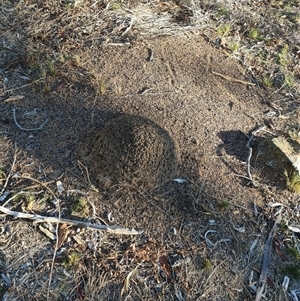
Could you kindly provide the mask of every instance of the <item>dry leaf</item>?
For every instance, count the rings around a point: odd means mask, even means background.
[[[168,281],[169,282],[171,281],[172,277],[172,271],[166,255],[163,255],[159,257],[159,262],[160,264],[163,268],[166,274]]]
[[[68,236],[70,232],[70,227],[67,226],[67,224],[62,224],[58,232],[58,234],[57,249],[58,249],[63,245]]]
[[[64,188],[61,181],[57,181],[56,183],[58,194],[61,195],[64,190]]]
[[[4,102],[9,102],[19,100],[21,100],[26,96],[22,95],[14,95],[16,96],[12,96],[5,99]]]
[[[84,300],[85,298],[85,296],[79,283],[76,287],[76,292],[79,299],[80,300]]]
[[[280,249],[280,245],[282,245],[282,242],[276,237],[274,237],[273,243],[275,251],[276,254],[280,257],[282,261],[286,261],[287,259],[287,258]]]
[[[268,285],[269,286],[274,289],[276,288],[275,284],[274,283],[269,276],[269,274],[266,279],[266,281]]]
[[[173,181],[178,183],[181,184],[186,182],[186,180],[181,178],[177,178],[173,179]]]

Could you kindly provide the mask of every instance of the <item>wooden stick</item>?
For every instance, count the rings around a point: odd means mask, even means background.
[[[270,261],[270,255],[271,253],[273,240],[277,230],[278,225],[279,225],[281,220],[281,216],[279,214],[278,216],[271,231],[265,244],[262,263],[261,271],[258,283],[258,287],[257,288],[255,301],[260,301],[266,285],[269,267]]]
[[[256,84],[249,82],[233,78],[219,73],[212,71],[210,72],[213,73],[213,74],[221,77],[232,82],[235,82],[246,85],[256,86]]]
[[[112,234],[125,235],[138,235],[143,233],[143,231],[138,231],[134,229],[124,228],[116,226],[110,226],[94,224],[86,222],[60,218],[54,217],[50,217],[34,214],[30,214],[16,211],[12,211],[2,206],[0,206],[0,212],[18,218],[28,219],[33,220],[39,222],[62,223],[65,223],[70,225],[74,225],[80,227],[91,229],[95,230],[106,231]]]
[[[25,87],[27,87],[37,82],[44,80],[46,78],[41,78],[39,79],[38,79],[32,82],[19,87],[13,88],[10,89],[5,91],[6,93],[16,90],[21,89]]]

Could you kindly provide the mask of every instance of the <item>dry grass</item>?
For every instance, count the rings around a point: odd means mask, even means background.
[[[46,291],[50,288],[49,300],[233,300],[246,284],[255,287],[263,251],[264,233],[268,234],[267,216],[272,217],[280,208],[284,222],[278,232],[276,254],[271,258],[269,275],[272,281],[266,292],[268,300],[284,300],[276,297],[281,293],[281,298],[287,298],[286,292],[282,291],[278,277],[284,273],[293,279],[298,272],[283,261],[287,255],[290,263],[299,257],[297,247],[297,238],[288,233],[286,225],[297,219],[294,207],[296,200],[290,200],[290,207],[284,208],[278,205],[265,212],[259,209],[256,215],[254,210],[243,209],[243,214],[249,221],[245,224],[249,233],[254,233],[249,241],[242,235],[243,231],[238,224],[243,222],[231,213],[240,209],[227,204],[220,203],[219,208],[214,208],[213,196],[207,196],[202,188],[193,184],[184,188],[186,191],[185,202],[188,198],[197,199],[201,190],[201,204],[194,204],[198,211],[210,217],[210,223],[188,222],[180,221],[177,229],[159,230],[137,237],[118,237],[86,230],[72,230],[64,239],[62,248],[57,252],[50,287],[48,283],[55,243],[41,233],[39,226],[34,227],[21,221],[5,221],[9,224],[3,227],[1,238],[1,246],[3,251],[9,248],[10,252],[2,261],[2,273],[1,286],[4,300],[44,300]],[[137,196],[118,189],[110,196],[123,204],[143,202],[145,208],[154,206],[142,195]],[[55,213],[49,204],[38,202],[44,197],[42,192],[34,196],[36,204],[30,206],[31,210],[39,209],[51,215]],[[43,187],[37,186],[33,187],[26,183],[19,182],[9,186],[16,192],[27,187],[32,194]],[[171,209],[160,208],[156,215],[166,221],[168,216],[176,216]],[[26,198],[14,200],[14,208],[20,204],[28,204]],[[243,298],[249,301],[252,297],[250,288],[243,293]],[[228,220],[237,231],[231,234],[226,229]],[[168,233],[168,237],[160,238],[158,233]],[[86,190],[90,200],[94,198],[91,191]],[[287,241],[284,248],[281,243],[283,235]],[[17,157],[16,167],[21,174],[20,165]],[[54,191],[56,187],[50,183],[48,188]],[[61,194],[58,198],[65,204],[64,198]],[[290,252],[286,249],[290,245]],[[154,217],[152,222],[157,223]],[[218,228],[214,227],[217,222]]]
[[[261,2],[254,6],[252,1],[241,1],[238,6],[234,1],[205,1],[159,2],[143,3],[137,2],[63,1],[58,4],[53,1],[29,1],[17,3],[6,1],[2,4],[1,9],[3,17],[1,47],[2,61],[11,66],[22,61],[25,69],[19,78],[35,79],[42,80],[36,84],[48,93],[54,86],[60,85],[54,81],[77,68],[85,66],[94,59],[86,56],[83,50],[110,44],[123,45],[129,45],[142,36],[150,38],[166,35],[204,35],[212,43],[240,62],[244,66],[246,71],[252,74],[254,82],[259,82],[267,88],[285,89],[295,97],[299,96],[300,19],[299,0]],[[104,78],[92,80],[101,94],[106,93]],[[89,70],[93,78],[93,70]],[[7,84],[8,89],[14,87]]]
[[[300,25],[299,0],[262,2],[225,0],[219,1],[134,2],[72,0],[74,1],[29,1],[3,1],[0,7],[1,20],[0,29],[0,56],[2,80],[3,100],[18,93],[20,87],[28,87],[38,95],[58,91],[62,85],[73,85],[86,82],[102,95],[111,92],[105,79],[93,69],[95,63],[91,53],[101,47],[114,44],[118,47],[126,47],[142,39],[146,40],[163,35],[203,35],[211,43],[241,63],[246,72],[251,73],[253,82],[268,88],[280,89],[294,99],[300,96]],[[160,237],[159,230],[155,239],[148,233],[139,238],[117,237],[85,230],[72,231],[63,249],[59,251],[56,258],[50,288],[48,282],[55,242],[47,240],[38,230],[34,231],[25,223],[2,217],[1,250],[14,243],[14,252],[1,261],[0,296],[5,300],[45,300],[45,293],[50,289],[49,300],[234,300],[238,294],[241,300],[250,300],[254,296],[251,286],[258,278],[263,249],[264,235],[270,229],[267,223],[276,212],[277,206],[265,210],[245,209],[248,231],[254,235],[245,242],[240,234],[241,229],[235,224],[236,232],[230,233],[225,231],[228,221],[232,222],[231,212],[241,208],[231,207],[229,202],[215,200],[213,196],[207,196],[200,185],[189,185],[185,196],[192,201],[197,211],[211,217],[209,225],[178,222],[179,234],[176,229],[169,229],[169,237]],[[285,256],[299,269],[299,237],[295,234],[287,233],[287,225],[299,220],[298,196],[288,200],[289,206],[280,208],[283,219],[278,236],[277,259],[273,257],[269,272],[273,281],[266,291],[266,300],[291,300],[280,285],[284,271],[290,273],[289,277],[297,279],[299,270],[285,269],[288,264],[279,260]],[[39,194],[41,187],[35,183],[18,181],[15,177],[10,184],[11,193],[16,194],[23,190],[30,191],[35,197],[35,209],[57,215],[57,208],[53,209]],[[30,159],[24,155],[17,160],[16,167],[10,175],[10,163],[13,157],[9,150],[1,150],[7,155],[0,161],[0,183],[4,184],[8,176],[21,171],[25,173],[30,172]],[[158,215],[162,220],[169,218],[174,212],[170,208],[161,206]],[[146,196],[131,196],[133,203],[144,197],[145,211],[154,209]],[[28,207],[29,199],[22,195],[10,205],[18,207],[22,200]],[[24,227],[31,239],[29,244],[26,237],[20,237],[18,233],[24,233]],[[128,204],[129,200],[123,200],[118,189],[113,196]],[[286,248],[281,245],[283,238],[292,251],[286,255]],[[83,195],[77,191],[70,196],[76,201]],[[94,191],[87,189],[83,192],[92,199]],[[221,229],[211,232],[217,219]],[[201,206],[197,201],[199,193],[203,193]],[[55,183],[48,183],[53,192],[56,188]],[[273,196],[274,202],[283,201]],[[170,195],[177,189],[172,186]],[[254,247],[249,251],[249,242]],[[92,205],[89,216],[93,216]],[[266,193],[273,194],[266,187]],[[250,271],[255,273],[252,280]],[[233,243],[229,247],[228,240]]]

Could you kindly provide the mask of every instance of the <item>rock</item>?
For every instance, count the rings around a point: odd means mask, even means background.
[[[274,169],[279,175],[285,176],[287,186],[290,190],[300,193],[300,144],[294,139],[280,136],[275,138],[270,139],[266,139],[259,143],[258,148],[258,157],[259,161]]]
[[[125,183],[143,189],[149,189],[157,187],[174,178],[177,172],[178,152],[175,143],[166,131],[150,120],[137,116],[122,115],[106,124],[102,130],[96,135],[95,139],[91,144],[86,159],[91,178],[95,180],[98,184],[101,187],[116,183]]]
[[[294,169],[298,172],[300,171],[300,145],[295,141],[291,139],[287,139],[281,136],[274,138],[270,139],[266,139],[261,142],[258,147],[258,155],[260,159],[264,161],[264,163],[279,172],[284,172],[284,170],[290,171]]]

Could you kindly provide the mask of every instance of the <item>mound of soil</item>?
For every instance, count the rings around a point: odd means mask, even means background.
[[[167,132],[162,128],[150,120],[137,116],[124,115],[107,123],[101,131],[96,136],[87,158],[89,170],[92,178],[102,187],[109,183],[126,183],[144,189],[150,189],[165,183],[171,179],[176,175],[178,156],[176,147],[174,142]]]

